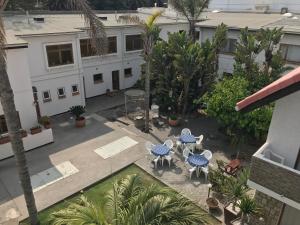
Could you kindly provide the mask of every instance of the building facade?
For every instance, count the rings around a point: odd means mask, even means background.
[[[256,189],[256,194],[255,198],[262,211],[264,220],[262,221],[253,220],[251,224],[277,225],[295,225],[299,224],[300,218],[300,196],[299,192],[300,180],[300,108],[300,66],[298,68],[290,72],[278,80],[249,97],[237,103],[237,110],[242,111],[248,111],[269,103],[273,101],[276,101],[274,110],[266,142],[252,157],[251,170],[250,176],[248,184],[251,188]]]

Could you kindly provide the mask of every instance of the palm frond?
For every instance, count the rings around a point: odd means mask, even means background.
[[[95,49],[98,55],[101,55],[107,52],[107,39],[104,25],[90,7],[88,1],[86,0],[68,0],[68,6],[73,10],[79,11],[84,18],[86,26],[88,27],[88,33],[91,38],[91,41],[92,45]]]
[[[145,23],[148,27],[153,26],[154,22],[161,16],[163,12],[161,11],[157,10],[154,12],[149,16],[147,18],[145,22]]]

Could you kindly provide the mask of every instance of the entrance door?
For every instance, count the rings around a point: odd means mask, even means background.
[[[112,71],[112,89],[114,90],[118,90],[120,89],[119,78],[119,70],[115,70],[117,71]]]
[[[42,117],[41,116],[39,104],[38,99],[37,89],[34,85],[32,88],[33,92],[34,103],[36,110],[36,112],[38,120]]]

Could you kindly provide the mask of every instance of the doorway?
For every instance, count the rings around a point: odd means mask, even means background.
[[[115,70],[117,71],[112,71],[112,89],[115,90],[120,90],[120,86],[119,75],[119,70]]]

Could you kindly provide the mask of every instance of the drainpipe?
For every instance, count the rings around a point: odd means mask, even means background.
[[[80,85],[79,83],[80,88],[81,104],[85,106],[86,104],[85,99],[85,95],[83,79],[83,70],[81,54],[80,43],[80,34],[77,34],[76,37],[75,42],[77,57],[77,61],[78,75],[80,83]]]

